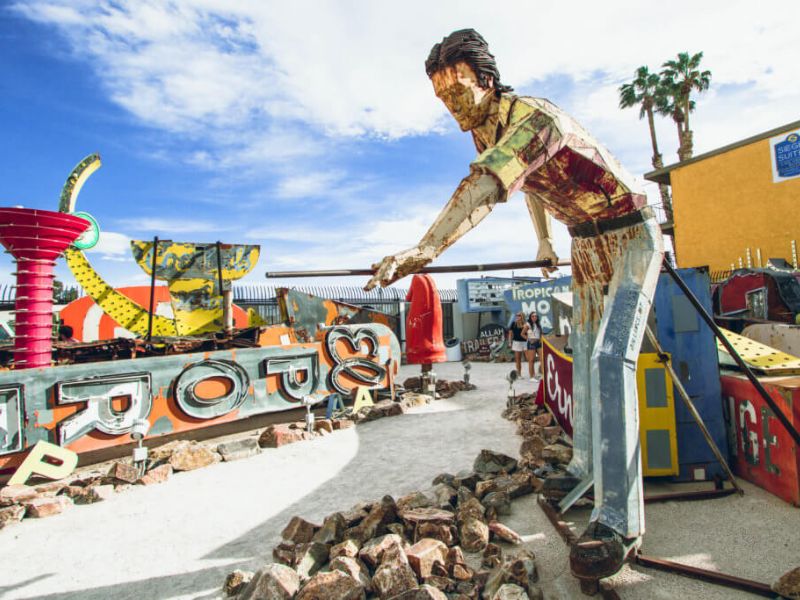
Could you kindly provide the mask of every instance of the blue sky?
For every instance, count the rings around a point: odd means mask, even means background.
[[[130,256],[130,238],[261,243],[262,259],[246,281],[263,284],[265,270],[360,268],[416,243],[466,171],[474,152],[469,136],[459,131],[432,93],[422,65],[432,44],[454,29],[473,26],[485,36],[496,56],[503,80],[523,94],[547,97],[577,117],[637,176],[651,169],[648,133],[636,110],[619,111],[617,89],[643,63],[654,69],[679,51],[705,51],[704,66],[713,72],[712,89],[700,98],[692,120],[697,154],[800,118],[800,74],[794,30],[800,10],[797,2],[774,1],[759,9],[751,2],[670,3],[670,10],[649,2],[581,3],[508,2],[494,10],[485,2],[317,2],[33,0],[0,4],[1,131],[0,204],[56,210],[61,184],[78,160],[99,151],[104,166],[89,179],[78,201],[78,209],[92,213],[101,225],[101,242],[88,256],[101,275],[115,285],[147,282]],[[537,243],[521,197],[501,206],[436,262],[443,264],[534,259]],[[659,142],[667,164],[677,160],[675,126],[663,119],[658,122]],[[0,283],[11,282],[13,266],[5,254],[0,260]],[[568,257],[569,236],[557,226],[556,249]],[[362,285],[367,278],[313,283]],[[454,287],[455,276],[440,276],[439,287]],[[62,264],[58,275],[68,283],[72,278]],[[654,185],[645,186],[655,200]]]

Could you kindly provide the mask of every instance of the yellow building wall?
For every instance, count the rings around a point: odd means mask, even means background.
[[[679,267],[694,267],[708,265],[712,271],[730,269],[731,263],[738,265],[739,256],[746,262],[746,248],[750,248],[754,266],[758,266],[756,262],[756,249],[760,248],[763,262],[772,257],[786,259],[791,262],[791,241],[796,240],[800,245],[800,178],[774,183],[771,165],[770,139],[764,139],[673,170],[670,174],[673,196],[676,257]]]

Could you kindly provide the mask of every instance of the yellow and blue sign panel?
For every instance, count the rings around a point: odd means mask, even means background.
[[[796,130],[770,139],[772,159],[773,179],[776,183],[799,177],[800,177],[800,130]]]

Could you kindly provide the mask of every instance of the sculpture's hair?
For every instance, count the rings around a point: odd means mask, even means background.
[[[476,73],[480,85],[486,88],[493,87],[498,95],[504,92],[511,92],[513,88],[500,83],[500,75],[493,55],[489,52],[487,42],[475,29],[462,29],[454,32],[444,38],[442,42],[434,45],[425,64],[426,72],[430,78],[433,73],[462,61],[467,63]],[[491,86],[488,79],[492,80]]]

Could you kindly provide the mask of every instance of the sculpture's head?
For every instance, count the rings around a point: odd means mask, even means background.
[[[453,32],[433,47],[425,64],[427,73],[431,80],[436,94],[444,103],[463,131],[467,131],[479,126],[485,121],[488,115],[492,99],[503,92],[512,91],[511,87],[502,85],[494,57],[488,50],[488,45],[481,35],[471,28]]]

